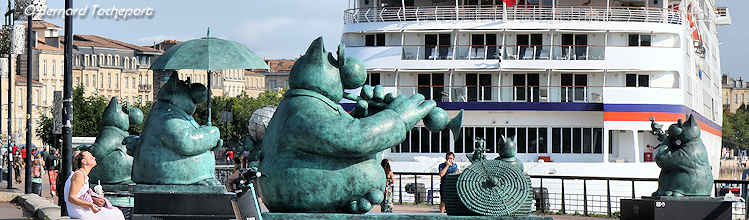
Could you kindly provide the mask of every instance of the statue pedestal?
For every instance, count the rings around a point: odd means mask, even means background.
[[[351,214],[329,213],[277,213],[265,212],[261,214],[263,220],[306,220],[310,219],[337,220],[420,220],[551,220],[554,218],[550,216],[466,216],[449,216],[444,214],[432,213],[416,213],[412,214],[406,213],[387,213],[365,214]]]
[[[621,220],[659,220],[682,219],[703,219],[726,220],[730,220],[732,216],[732,203],[721,198],[705,197],[644,197],[640,199],[621,199]]]
[[[131,191],[134,197],[134,208],[132,218],[133,220],[142,219],[222,219],[222,220],[234,218],[234,213],[232,208],[231,199],[234,193],[227,193],[223,186],[176,185],[145,185],[137,184]]]
[[[134,187],[134,184],[128,185],[114,185],[102,184],[102,188],[104,192],[104,196],[113,204],[111,205],[118,207],[123,213],[127,220],[129,216],[131,216],[134,205],[134,201],[133,196],[130,192],[130,189]]]

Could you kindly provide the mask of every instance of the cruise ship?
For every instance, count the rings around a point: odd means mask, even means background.
[[[465,109],[462,138],[456,140],[447,132],[431,132],[422,126],[412,129],[404,142],[385,152],[396,172],[436,172],[446,152],[455,152],[460,165],[468,165],[465,155],[473,153],[475,136],[485,138],[490,158],[495,156],[500,136],[516,136],[519,155],[529,175],[589,176],[655,178],[660,170],[653,160],[653,149],[660,142],[650,133],[652,117],[665,128],[690,114],[695,116],[702,130],[702,139],[708,149],[713,175],[717,178],[720,166],[722,110],[719,42],[716,27],[731,24],[727,8],[717,7],[714,0],[350,0],[344,13],[342,42],[346,47],[346,54],[361,59],[368,69],[367,84],[384,86],[386,91],[407,96],[418,93],[435,101],[452,116]],[[350,110],[354,105],[343,103]]]

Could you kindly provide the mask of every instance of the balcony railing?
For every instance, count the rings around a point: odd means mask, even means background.
[[[605,60],[605,47],[598,45],[506,45],[505,50],[505,55],[504,59],[509,60]]]
[[[397,90],[398,94],[408,96],[419,93],[430,99],[440,102],[567,102],[590,103],[603,103],[603,86],[478,86],[472,85],[464,86],[446,86],[436,85],[434,86],[400,86],[396,89],[391,87],[389,88]]]
[[[502,57],[506,60],[605,60],[605,47],[597,45],[506,45],[503,53],[501,45],[468,45],[446,46],[408,46],[403,46],[402,60],[496,60]]]
[[[151,85],[138,85],[139,92],[140,91],[150,91],[152,87]]]
[[[344,13],[344,24],[376,22],[409,21],[450,20],[557,20],[582,21],[601,21],[634,22],[665,23],[678,24],[682,23],[680,12],[658,8],[632,7],[598,8],[588,7],[565,7],[553,8],[531,7],[527,8],[517,7],[510,7],[505,10],[501,7],[489,7],[467,6],[454,7],[440,6],[425,6],[423,7],[406,7],[405,9],[400,7],[366,8],[347,9]]]

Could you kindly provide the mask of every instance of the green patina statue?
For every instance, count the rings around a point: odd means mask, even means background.
[[[500,149],[498,150],[499,156],[494,159],[501,160],[513,166],[517,167],[520,171],[524,171],[523,163],[516,156],[517,151],[516,140],[516,136],[511,137],[507,139],[503,134],[500,138],[501,142],[499,143]]]
[[[408,97],[384,94],[382,86],[362,88],[361,96],[345,94],[343,90],[361,87],[365,83],[366,71],[358,59],[344,56],[344,47],[339,45],[337,59],[324,49],[322,38],[317,38],[311,45],[303,57],[298,59],[290,73],[289,88],[271,120],[261,144],[262,156],[260,171],[264,174],[259,180],[259,190],[265,204],[271,212],[325,212],[364,213],[383,200],[385,176],[380,165],[381,152],[403,141],[407,132],[423,119],[429,129],[443,129],[452,123],[444,110],[435,107],[436,103],[418,94]],[[358,102],[350,115],[337,103],[344,97]]]
[[[143,120],[143,114],[141,110],[137,108],[132,108],[128,105],[124,109],[118,102],[118,97],[113,97],[103,114],[100,123],[100,129],[93,145],[79,147],[79,149],[89,151],[99,162],[97,166],[93,168],[89,174],[89,179],[91,183],[113,184],[127,184],[132,183],[131,176],[133,157],[127,154],[126,148],[121,142],[129,135],[127,131],[131,125],[139,125]]]
[[[200,126],[191,115],[196,111],[196,105],[207,101],[207,88],[202,84],[179,80],[178,75],[174,72],[160,91],[147,119],[140,137],[130,136],[122,142],[127,145],[128,151],[134,152],[134,158],[132,172],[132,180],[138,184],[163,185],[221,185],[215,176],[215,159],[212,150],[221,147],[223,143],[219,135],[219,128],[212,126]]]
[[[712,186],[713,182],[712,169],[709,162],[706,148],[700,138],[700,128],[697,122],[691,114],[684,123],[680,118],[677,123],[671,125],[665,133],[660,129],[662,126],[655,123],[653,117],[651,120],[652,134],[657,135],[659,140],[663,142],[655,149],[655,161],[661,170],[658,182],[658,189],[652,196],[671,196],[675,197],[692,196],[710,196]]]
[[[470,159],[472,164],[465,168],[463,172],[457,175],[449,175],[444,179],[442,191],[446,191],[444,201],[448,215],[469,216],[479,215],[492,216],[526,216],[532,211],[533,194],[530,177],[523,172],[522,163],[515,158],[516,150],[515,139],[502,137],[500,156],[493,160],[487,160],[484,155],[485,149],[483,138],[475,138],[477,145]]]

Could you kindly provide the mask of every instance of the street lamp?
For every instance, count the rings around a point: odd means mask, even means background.
[[[8,108],[8,127],[7,125],[8,133],[8,145],[10,149],[11,144],[12,130],[12,95],[13,91],[12,87],[11,78],[12,74],[11,65],[13,46],[13,37],[7,36],[10,44],[8,50]],[[14,11],[11,6],[11,2],[12,1],[8,0],[8,10],[5,15],[5,27],[9,27],[12,33],[13,29],[13,17]],[[9,149],[8,152],[8,176],[7,189],[13,189],[12,182],[13,177],[12,160],[12,150]]]

